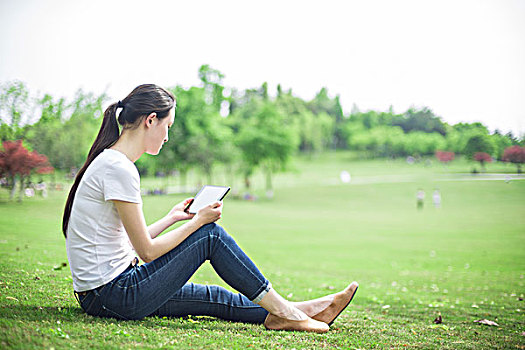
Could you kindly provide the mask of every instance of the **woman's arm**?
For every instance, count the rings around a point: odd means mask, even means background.
[[[170,251],[178,245],[194,232],[205,224],[217,221],[221,217],[222,203],[217,202],[202,209],[189,221],[177,228],[159,237],[153,238],[146,225],[141,205],[136,203],[113,200],[113,201],[132,244],[135,250],[141,259],[146,262],[152,261]],[[156,229],[162,228],[162,224],[156,224],[164,220],[162,219],[154,224]]]
[[[193,198],[188,198],[180,203],[174,206],[170,212],[164,217],[156,222],[152,224],[147,227],[149,233],[152,238],[154,238],[176,222],[193,218],[194,214],[190,214],[183,211]]]

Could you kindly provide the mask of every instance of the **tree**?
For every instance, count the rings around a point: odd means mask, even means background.
[[[60,169],[69,170],[72,168],[80,168],[84,162],[100,128],[103,114],[103,104],[107,98],[107,94],[97,95],[78,90],[73,101],[66,108],[63,114],[66,118],[59,130],[57,130],[57,136],[53,144],[52,161],[52,165]]]
[[[362,124],[351,117],[350,119],[345,122],[342,126],[341,130],[341,134],[344,138],[346,140],[346,144],[348,148],[355,147],[354,138],[364,134],[367,132]]]
[[[413,131],[406,134],[406,143],[405,148],[408,155],[429,155],[433,154],[436,150],[441,149],[445,146],[445,141],[444,137],[440,134],[436,132],[429,133],[418,131]]]
[[[221,117],[216,105],[208,103],[206,99],[207,93],[206,88],[192,87],[187,90],[179,86],[172,90],[177,99],[177,105],[174,123],[169,132],[169,137],[171,141],[166,144],[157,158],[157,167],[167,171],[175,169],[180,170],[182,186],[185,187],[187,172],[194,167],[200,168],[207,177],[208,184],[212,182],[213,169],[217,163],[229,163],[235,155],[232,140],[232,132],[226,124],[225,118]]]
[[[10,126],[6,123],[0,119],[0,142],[6,141],[8,140],[12,140],[16,139],[15,130]]]
[[[489,132],[486,126],[479,122],[476,122],[472,123],[458,123],[452,126],[453,130],[455,130],[461,133],[474,133],[487,135],[490,133]]]
[[[347,141],[350,148],[368,152],[373,156],[397,156],[406,154],[407,138],[400,127],[393,127],[382,125],[363,132],[359,127],[354,128]]]
[[[299,150],[303,152],[307,152],[311,153],[320,151],[329,146],[332,141],[334,126],[334,119],[324,112],[317,114],[312,113],[308,108],[307,103],[300,98],[290,95],[281,95],[273,102],[276,106],[284,118],[284,124],[288,127],[292,128],[298,134],[299,140]]]
[[[447,164],[455,158],[455,154],[454,152],[444,151],[437,150],[435,153],[436,158],[441,162],[445,164]]]
[[[29,91],[27,89],[24,83],[19,81],[14,81],[5,83],[0,86],[0,123],[1,124],[0,134],[2,141],[15,139],[23,137],[23,131],[21,126],[27,122],[27,118],[30,107]]]
[[[221,105],[224,100],[223,92],[225,87],[221,84],[224,76],[220,71],[212,68],[208,65],[202,65],[199,69],[198,76],[201,81],[206,92],[206,100],[207,104],[211,105],[218,113],[221,109]]]
[[[58,141],[63,138],[62,133],[63,123],[62,118],[66,107],[64,98],[55,101],[51,95],[45,94],[42,98],[37,101],[41,111],[41,118],[35,123],[27,127],[26,139],[35,151],[48,155],[49,162],[57,168],[61,167],[63,153],[60,149],[61,145]]]
[[[474,160],[479,162],[482,168],[484,168],[486,162],[492,162],[492,158],[488,153],[482,152],[476,152],[473,157]]]
[[[497,129],[493,134],[489,136],[494,146],[495,150],[494,154],[497,159],[502,159],[503,153],[506,148],[511,146],[513,145],[513,141],[510,137],[506,135],[502,135]]]
[[[397,125],[401,127],[405,133],[412,131],[421,131],[429,133],[436,132],[446,136],[446,127],[439,117],[436,116],[431,109],[427,107],[423,107],[422,109],[418,110],[414,108],[411,108],[406,111],[404,115],[400,116],[395,116],[392,120],[392,125]]]
[[[23,197],[24,185],[25,178],[30,175],[31,171],[40,168],[45,167],[47,171],[51,171],[48,164],[47,157],[36,152],[29,152],[23,145],[21,139],[16,141],[5,141],[2,143],[3,151],[0,151],[0,176],[7,176],[9,180],[9,186],[11,187],[10,198],[12,201],[16,188],[16,180],[18,176],[20,179],[20,193],[19,200],[21,201]]]
[[[266,175],[266,186],[267,192],[270,196],[273,190],[272,181],[272,174],[277,171],[284,169],[293,153],[297,148],[298,140],[297,134],[290,128],[284,127],[284,117],[278,110],[272,102],[269,101],[256,104],[257,108],[255,113],[247,120],[241,124],[238,134],[236,136],[236,144],[240,148],[244,165],[245,182],[249,187],[249,179],[254,170],[261,166]]]
[[[509,162],[516,164],[517,168],[517,174],[521,173],[521,164],[525,163],[525,147],[521,147],[517,145],[506,148],[503,155],[503,160]]]
[[[338,95],[333,99],[328,96],[328,91],[324,86],[311,101],[307,102],[307,106],[313,114],[318,115],[325,113],[333,119],[332,125],[334,125],[334,128],[331,142],[334,148],[340,148],[345,146],[346,141],[341,133],[341,129],[340,125],[343,121],[343,111],[340,102],[340,98]]]
[[[465,148],[463,152],[465,156],[470,159],[474,159],[474,154],[478,152],[482,152],[492,154],[494,150],[494,147],[490,140],[488,135],[481,134],[477,134],[470,137],[467,142]]]

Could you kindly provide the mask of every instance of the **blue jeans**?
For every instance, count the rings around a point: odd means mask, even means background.
[[[112,281],[79,297],[80,304],[86,313],[95,316],[122,319],[140,319],[147,316],[183,317],[189,315],[207,315],[227,320],[251,323],[263,323],[268,312],[257,304],[271,288],[271,284],[262,274],[226,231],[221,227],[213,223],[203,226],[171,251],[149,263],[129,267]],[[187,283],[189,279],[206,260],[210,260],[211,265],[222,279],[241,294],[233,293],[219,286]]]

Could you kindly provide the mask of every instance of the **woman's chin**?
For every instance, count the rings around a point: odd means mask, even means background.
[[[158,151],[147,151],[146,153],[150,155],[157,155],[159,154],[161,149],[156,150]]]

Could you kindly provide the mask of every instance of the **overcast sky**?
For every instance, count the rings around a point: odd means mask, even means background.
[[[310,99],[325,85],[333,96],[340,94],[344,110],[348,113],[354,103],[362,110],[386,110],[391,104],[396,112],[402,112],[411,106],[427,106],[449,123],[481,121],[490,128],[525,134],[525,0],[463,0],[291,1],[148,1],[0,0],[0,83],[16,79],[25,82],[31,91],[69,97],[79,88],[98,93],[105,91],[115,100],[122,99],[138,84],[151,82],[166,86],[198,84],[197,69],[206,63],[226,74],[224,85],[241,89],[260,86],[265,80],[273,90],[278,83],[303,98]]]

